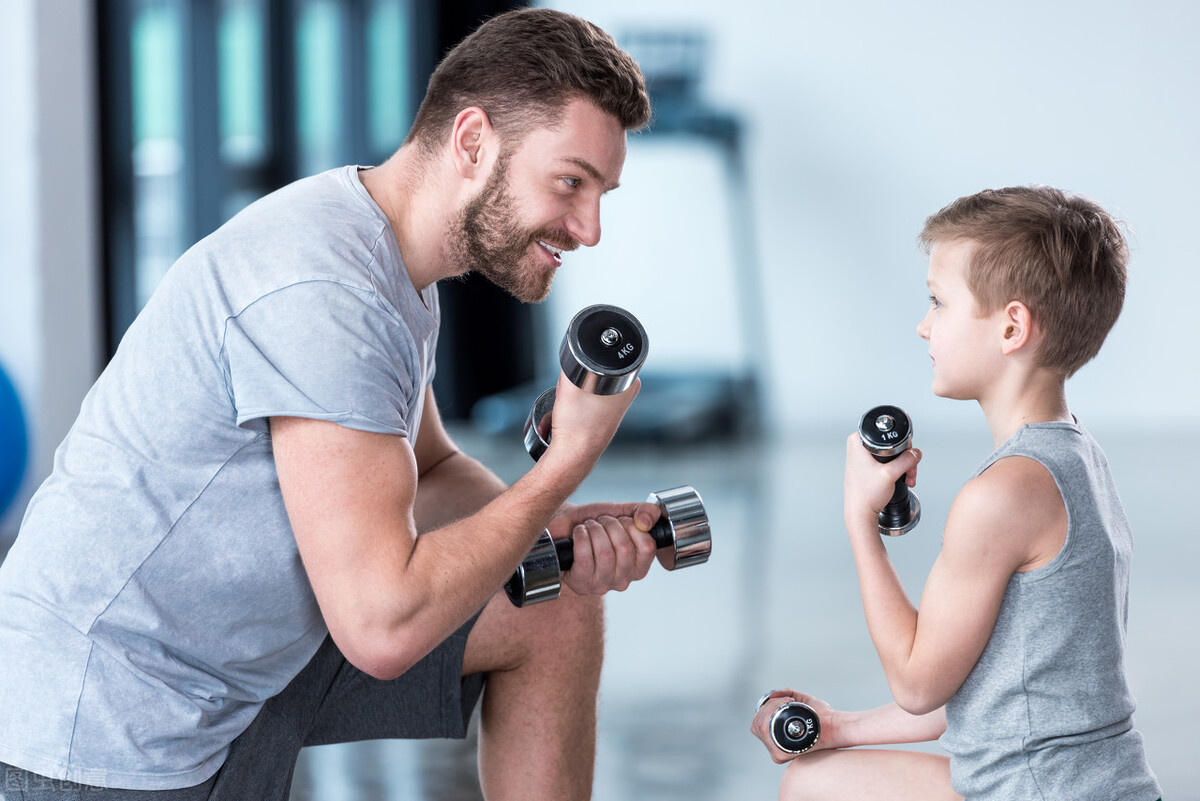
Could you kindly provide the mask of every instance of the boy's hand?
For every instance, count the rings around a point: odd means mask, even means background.
[[[835,744],[839,735],[837,728],[838,713],[827,703],[814,697],[788,689],[782,689],[771,692],[767,701],[763,703],[757,711],[751,723],[750,732],[763,743],[773,761],[778,764],[782,764],[809,753],[824,749],[840,747]],[[793,701],[798,701],[808,705],[816,712],[820,722],[820,736],[810,750],[800,754],[789,753],[778,748],[773,741],[769,729],[770,718],[780,706]]]
[[[656,504],[644,503],[596,503],[579,506],[565,506],[558,516],[552,520],[549,529],[556,540],[569,535],[573,540],[573,565],[563,575],[563,582],[577,594],[603,594],[611,590],[624,591],[634,581],[640,580],[646,576],[654,560],[657,548],[652,536],[648,533],[660,516],[660,509]]]
[[[859,519],[868,520],[874,531],[878,514],[882,511],[892,497],[897,479],[904,475],[908,488],[916,487],[917,466],[922,456],[920,449],[910,448],[889,462],[883,463],[877,461],[864,447],[857,431],[848,436],[844,484],[844,512],[847,524]]]

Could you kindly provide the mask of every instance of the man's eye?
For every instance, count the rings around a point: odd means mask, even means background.
[[[571,188],[576,188],[581,184],[581,179],[574,177],[565,176],[561,179]]]

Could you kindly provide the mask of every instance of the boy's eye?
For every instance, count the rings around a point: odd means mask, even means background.
[[[932,308],[938,308],[941,306],[941,302],[934,296],[931,295],[929,298],[930,302]]]

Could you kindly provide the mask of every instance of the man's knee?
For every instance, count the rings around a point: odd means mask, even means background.
[[[469,636],[464,661],[464,674],[514,669],[530,662],[550,660],[580,666],[595,665],[598,671],[603,654],[605,608],[603,596],[578,596],[565,587],[558,599],[519,608],[513,607],[504,594],[498,594],[487,606]]]
[[[515,610],[519,614],[523,612],[532,612],[527,621],[528,625],[522,628],[529,657],[535,660],[552,660],[560,664],[571,664],[577,670],[593,665],[598,673],[603,656],[605,613],[605,603],[602,595],[576,595],[565,587],[558,599],[534,606]]]

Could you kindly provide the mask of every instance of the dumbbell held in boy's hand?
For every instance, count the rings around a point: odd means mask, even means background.
[[[911,447],[913,427],[910,417],[900,408],[892,405],[882,405],[870,409],[861,419],[858,433],[863,446],[879,462],[890,462]],[[912,530],[920,520],[920,504],[916,494],[909,489],[903,475],[896,480],[893,496],[878,516],[879,533],[890,536],[899,536]]]

